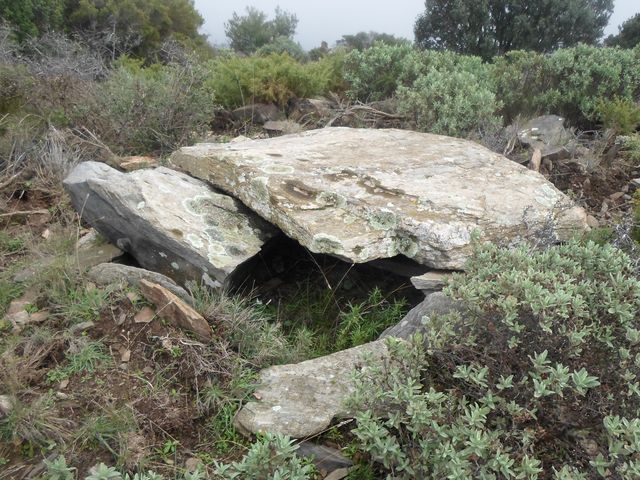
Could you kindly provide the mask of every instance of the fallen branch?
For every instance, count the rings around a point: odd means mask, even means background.
[[[22,172],[20,172],[15,174],[8,179],[0,183],[0,190],[1,190],[10,185],[13,181],[19,177]]]
[[[49,211],[46,209],[38,209],[38,210],[16,211],[0,214],[0,218],[15,216],[20,215],[44,214],[49,214]]]

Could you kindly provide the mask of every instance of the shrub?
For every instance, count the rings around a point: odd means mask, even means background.
[[[0,64],[0,116],[9,113],[14,113],[20,109],[27,101],[30,89],[33,87],[34,80],[23,65]]]
[[[626,157],[630,160],[634,162],[640,162],[640,133],[639,133],[621,137],[622,142],[622,146],[621,150]]]
[[[120,473],[116,468],[100,463],[90,469],[84,480],[164,480],[165,477],[150,470],[145,472],[141,472],[137,473],[132,476],[127,473]],[[72,480],[76,478],[74,471],[78,469],[67,465],[65,457],[61,455],[53,460],[45,459],[43,463],[46,467],[45,480]],[[202,480],[206,477],[198,470],[191,473],[186,472],[179,476],[176,474],[173,478],[183,480]]]
[[[75,111],[74,120],[87,126],[110,147],[119,154],[166,153],[193,141],[195,137],[205,132],[214,112],[214,95],[206,81],[210,73],[204,65],[196,63],[142,66],[140,62],[125,59],[121,61],[104,82],[96,85],[91,99]]]
[[[636,131],[640,125],[640,106],[635,101],[616,97],[612,100],[608,100],[600,99],[596,108],[596,115],[600,120],[604,128],[613,129],[618,134],[623,135],[627,135]]]
[[[491,73],[495,79],[498,98],[504,103],[503,112],[509,121],[518,115],[529,116],[544,113],[555,113],[566,117],[571,124],[582,127],[594,127],[601,118],[601,110],[599,106],[604,101],[633,102],[640,94],[640,49],[628,50],[580,45],[572,48],[560,49],[547,56],[531,52],[510,52],[503,56],[495,58]]]
[[[640,331],[637,327],[640,308],[640,283],[634,276],[630,258],[613,246],[573,241],[538,253],[523,246],[511,251],[488,244],[477,244],[466,274],[456,275],[444,291],[467,307],[467,314],[425,318],[425,336],[406,344],[396,340],[390,343],[391,358],[380,368],[371,367],[358,372],[354,402],[361,411],[355,433],[365,449],[397,478],[538,478],[543,471],[557,479],[592,478],[597,475],[626,479],[637,478],[640,473],[640,421],[638,414],[640,403]],[[392,413],[383,419],[380,408]]]
[[[229,56],[221,58],[214,62],[212,76],[208,84],[216,94],[217,101],[226,108],[234,108],[253,103],[274,103],[283,108],[287,105],[288,101],[296,97],[303,98],[317,95],[323,92],[329,79],[317,74],[318,70],[313,68],[312,64],[302,65],[285,53],[268,55],[263,57],[258,56],[246,57]]]
[[[331,93],[341,93],[346,91],[347,85],[344,75],[344,66],[347,53],[345,49],[341,48],[337,48],[330,53],[323,56],[316,61],[305,65],[312,76],[322,79],[323,87],[320,93],[324,94]]]
[[[303,480],[310,479],[315,469],[312,465],[306,464],[295,454],[297,447],[290,438],[279,434],[266,433],[257,440],[241,460],[227,465],[216,462],[216,474],[224,479],[235,479],[239,478],[254,479],[265,479],[269,478],[287,480]]]
[[[259,56],[267,56],[273,54],[281,54],[286,53],[292,58],[299,62],[303,62],[307,60],[307,55],[299,43],[296,42],[290,38],[285,36],[279,36],[269,43],[259,48],[255,53]]]
[[[640,243],[640,190],[638,190],[634,193],[633,200],[633,207],[632,218],[633,224],[631,232],[633,238],[635,242]]]
[[[399,111],[408,116],[418,130],[454,136],[465,136],[476,131],[480,135],[501,125],[501,119],[496,113],[500,107],[494,92],[494,86],[490,76],[488,67],[477,57],[459,55],[449,52],[440,52],[427,51],[416,53],[408,58],[403,67],[403,80],[397,91]]]
[[[528,51],[511,51],[494,59],[493,64],[489,67],[496,86],[496,95],[502,105],[501,112],[509,123],[519,116],[526,117],[533,117],[540,114],[550,112],[549,107],[557,102],[558,91],[553,89],[553,80],[549,70],[548,57],[540,53]]]
[[[550,72],[554,83],[554,87],[559,93],[555,98],[553,106],[575,125],[591,125],[598,120],[598,102],[602,99],[613,99],[617,97],[621,99],[634,100],[640,95],[640,50],[625,50],[617,48],[606,48],[583,45],[571,48],[557,50],[548,59]]]
[[[347,96],[352,99],[366,102],[382,100],[392,96],[398,87],[406,58],[414,53],[410,44],[389,45],[382,42],[377,42],[371,47],[364,50],[352,50],[345,56],[344,77],[348,85]]]

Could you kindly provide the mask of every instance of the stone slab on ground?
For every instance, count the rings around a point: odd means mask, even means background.
[[[163,167],[139,170],[125,174],[102,163],[86,162],[78,165],[63,182],[71,197],[73,205],[86,221],[119,248],[130,253],[144,268],[164,274],[182,284],[189,280],[205,283],[213,287],[224,286],[239,266],[259,252],[265,241],[275,233],[273,227],[248,210],[238,201],[185,174]]]
[[[424,332],[423,317],[427,317],[431,315],[445,315],[454,311],[463,312],[462,306],[441,292],[433,292],[426,296],[425,300],[409,311],[398,324],[388,328],[380,335],[379,339],[383,339],[389,337],[393,337],[407,339],[417,332]]]
[[[124,252],[116,246],[109,243],[96,232],[95,229],[91,229],[88,233],[79,239],[77,243],[74,262],[81,270],[85,270],[99,264],[111,261],[123,255]]]
[[[416,289],[430,292],[442,290],[446,281],[452,274],[452,272],[442,271],[431,271],[421,275],[412,277],[410,279],[412,284]]]
[[[176,326],[194,333],[200,340],[205,341],[211,340],[213,333],[211,327],[205,319],[196,311],[167,289],[158,284],[143,279],[139,282],[142,295],[156,305],[156,315],[167,319]]]
[[[383,129],[324,128],[280,137],[223,144],[200,144],[178,150],[170,158],[173,165],[226,191],[315,253],[326,253],[351,262],[359,263],[402,254],[426,266],[439,269],[462,269],[471,252],[472,233],[477,230],[482,238],[503,245],[517,244],[544,231],[562,239],[568,238],[574,229],[586,229],[586,213],[543,177],[471,141],[403,130]]]
[[[176,284],[173,280],[166,276],[159,273],[136,267],[114,263],[102,263],[91,268],[88,272],[88,276],[96,285],[123,284],[139,287],[140,281],[144,279],[162,286],[173,293],[193,307],[194,300],[191,295],[184,289]]]
[[[374,341],[360,346],[296,364],[274,366],[261,371],[259,375],[258,386],[254,394],[255,399],[243,406],[236,416],[235,422],[240,431],[246,433],[269,432],[279,433],[296,438],[308,437],[319,433],[329,427],[333,418],[346,418],[351,416],[344,402],[353,391],[353,383],[351,374],[356,367],[362,364],[363,357],[369,355],[381,359],[388,353],[385,341]]]

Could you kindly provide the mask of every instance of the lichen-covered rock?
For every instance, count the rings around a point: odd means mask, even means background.
[[[275,366],[260,371],[258,385],[253,395],[254,399],[245,405],[236,415],[235,424],[242,433],[272,432],[290,436],[294,438],[304,438],[323,432],[331,423],[333,418],[346,418],[354,415],[345,405],[347,399],[354,391],[352,375],[355,368],[362,365],[365,358],[382,361],[388,353],[385,341],[375,341],[363,345],[322,357],[295,364]]]
[[[182,148],[173,154],[171,161],[174,165],[232,194],[264,218],[280,227],[285,233],[316,253],[326,253],[357,263],[403,254],[424,265],[440,269],[462,269],[471,252],[472,233],[477,230],[482,238],[504,245],[520,242],[541,232],[563,240],[572,230],[586,228],[586,214],[543,177],[471,141],[402,130],[377,130],[342,128],[326,128],[281,137],[228,144],[203,144]]]
[[[124,174],[102,163],[86,162],[78,165],[65,180],[64,184],[71,197],[74,206],[84,220],[121,249],[130,253],[144,268],[161,273],[183,284],[188,280],[203,282],[215,287],[225,284],[240,265],[260,251],[264,242],[275,233],[274,228],[252,213],[236,200],[215,190],[203,182],[167,168],[146,169]]]

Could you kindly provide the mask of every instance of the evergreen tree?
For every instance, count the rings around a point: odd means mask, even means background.
[[[276,7],[274,19],[267,21],[267,16],[264,12],[252,7],[247,7],[246,14],[241,16],[234,12],[232,17],[225,25],[225,33],[229,40],[231,48],[236,51],[247,54],[252,54],[262,47],[273,42],[277,39],[282,43],[282,38],[291,39],[295,33],[298,21],[296,16],[280,9]]]
[[[417,20],[414,28],[416,43],[423,48],[444,49],[461,53],[477,55],[487,59],[511,50],[530,50],[544,52],[581,43],[594,44],[600,39],[613,9],[613,0],[425,0],[425,11]]]
[[[63,23],[65,4],[64,0],[0,0],[0,17],[14,27],[19,38],[21,40],[28,36],[37,36],[47,30],[57,30],[63,28]]]
[[[640,44],[640,12],[624,22],[619,28],[619,34],[614,36],[612,35],[606,39],[605,43],[610,46],[618,46],[624,48],[633,48]]]

